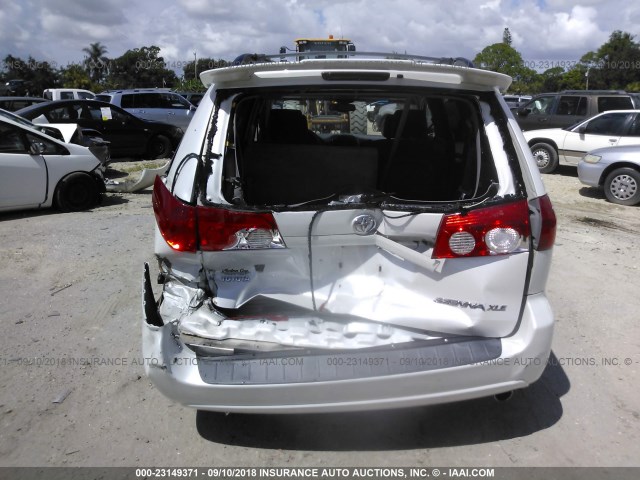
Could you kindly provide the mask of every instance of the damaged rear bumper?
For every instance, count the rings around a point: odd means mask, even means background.
[[[396,344],[368,349],[325,351],[303,349],[277,352],[247,353],[213,357],[198,354],[185,343],[175,323],[163,324],[153,297],[147,266],[144,277],[142,338],[146,373],[158,389],[166,396],[185,405],[204,410],[249,413],[300,413],[369,410],[415,406],[450,402],[486,396],[525,387],[537,380],[544,370],[550,351],[553,328],[553,316],[546,298],[543,294],[528,296],[520,326],[513,336],[502,338],[455,337]]]

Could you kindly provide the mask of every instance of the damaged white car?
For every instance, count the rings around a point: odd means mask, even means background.
[[[152,196],[156,222],[155,252],[160,266],[161,299],[154,299],[148,265],[144,271],[142,340],[147,374],[161,392],[184,405],[204,410],[256,413],[290,413],[368,410],[442,403],[504,393],[530,385],[542,375],[552,346],[553,316],[545,291],[555,235],[555,216],[527,144],[500,94],[510,85],[510,77],[442,60],[401,57],[391,58],[318,59],[266,62],[216,69],[200,74],[204,84],[210,85],[165,176],[156,179]],[[394,106],[377,128],[351,128],[351,119],[376,102]]]

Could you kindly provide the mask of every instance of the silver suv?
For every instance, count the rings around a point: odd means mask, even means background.
[[[140,118],[166,123],[179,127],[185,132],[196,108],[182,96],[166,89],[132,89],[130,90],[120,90],[104,92],[96,95],[96,100],[106,101],[122,108]]]
[[[180,403],[199,409],[229,412],[289,413],[368,410],[432,404],[499,394],[526,387],[540,378],[550,352],[554,319],[545,291],[555,234],[555,214],[527,145],[499,95],[512,81],[502,74],[446,64],[441,59],[383,58],[358,58],[263,62],[202,72],[201,79],[209,88],[165,176],[156,178],[153,194],[161,297],[154,299],[149,265],[144,271],[142,344],[147,374],[161,392]],[[369,119],[364,133],[349,124],[349,116],[376,102],[395,105],[376,130]]]

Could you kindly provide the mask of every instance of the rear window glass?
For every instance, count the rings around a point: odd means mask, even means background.
[[[375,194],[379,192],[394,198],[410,201],[436,201],[471,198],[484,194],[497,179],[479,108],[479,97],[472,95],[435,94],[428,91],[411,94],[403,93],[338,91],[271,92],[240,96],[236,99],[225,157],[225,197],[231,203],[240,201],[252,205],[290,205],[326,203],[342,195]],[[238,177],[242,186],[241,195],[238,189]]]

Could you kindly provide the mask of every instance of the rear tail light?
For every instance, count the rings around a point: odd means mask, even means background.
[[[268,212],[264,213],[242,212],[217,208],[196,206],[198,222],[198,234],[200,242],[200,249],[204,251],[215,251],[226,250],[284,248],[283,242],[272,214]]]
[[[536,210],[535,206],[536,200],[540,215],[539,225],[532,229],[534,234],[534,247],[539,251],[551,249],[555,241],[556,231],[556,216],[550,200],[548,196],[545,195],[534,200],[533,210]]]
[[[444,215],[439,228],[432,257],[437,258],[447,258],[470,257],[508,254],[522,249],[525,242],[529,239],[531,231],[529,221],[528,205],[526,200],[479,209],[463,214]]]
[[[175,250],[182,251],[195,252],[197,247],[196,230],[196,208],[182,202],[172,195],[161,180],[159,176],[157,176],[154,183],[152,198],[153,207],[158,227],[163,237],[169,246]]]
[[[158,176],[153,188],[153,205],[158,227],[167,244],[175,250],[193,252],[199,249],[203,251],[214,251],[246,249],[286,248],[274,218],[270,212],[259,213],[228,210],[214,207],[192,206],[183,202],[170,193]]]

